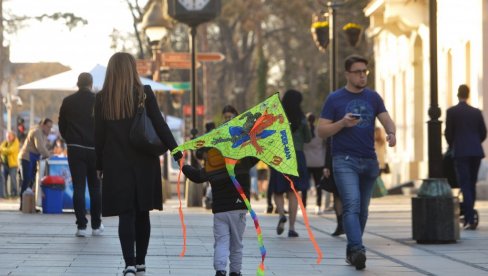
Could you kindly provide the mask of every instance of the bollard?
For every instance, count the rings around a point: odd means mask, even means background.
[[[412,198],[412,227],[413,239],[420,243],[455,243],[459,238],[459,202],[457,198],[453,197],[451,189],[446,178],[431,178],[429,179],[424,179],[417,196]]]

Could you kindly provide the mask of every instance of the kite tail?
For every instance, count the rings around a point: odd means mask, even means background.
[[[239,182],[237,181],[236,176],[234,170],[237,160],[228,158],[225,159],[227,170],[232,181],[234,185],[244,202],[254,222],[255,227],[257,235],[259,248],[261,253],[261,262],[257,270],[256,275],[260,276],[264,276],[264,262],[266,255],[266,250],[264,246],[262,235],[261,227],[260,227],[258,218],[255,212],[252,208],[248,199],[245,194],[243,189]]]
[[[180,160],[180,169],[177,180],[177,192],[179,204],[179,208],[178,209],[180,221],[182,226],[183,240],[183,246],[181,254],[180,252],[180,257],[184,257],[186,250],[186,239],[187,241],[186,232],[186,226],[184,221],[184,217],[182,207],[182,203],[180,189],[180,179],[182,172],[182,167],[183,169],[185,155],[183,155],[183,156]]]
[[[289,181],[291,189],[292,189],[297,199],[299,204],[302,211],[303,217],[309,236],[310,239],[318,255],[317,260],[317,264],[320,264],[323,256],[322,252],[316,241],[309,224],[308,215],[307,217],[306,209],[301,199],[301,198],[296,190],[293,182],[289,177],[284,174],[282,175]]]

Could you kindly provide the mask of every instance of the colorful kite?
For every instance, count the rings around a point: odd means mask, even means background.
[[[183,144],[173,150],[172,154],[182,151],[198,149],[204,147],[213,147],[218,149],[225,158],[227,171],[234,185],[244,201],[254,222],[258,238],[262,259],[256,275],[264,275],[264,260],[267,253],[263,243],[262,234],[258,219],[248,200],[235,176],[234,169],[238,160],[247,157],[256,157],[283,174],[298,176],[297,163],[293,142],[288,120],[281,104],[278,93],[276,93],[263,102],[241,114],[208,133]],[[318,254],[317,264],[321,262],[322,254],[309,227],[308,218],[301,198],[295,190],[293,182],[286,176],[298,200],[310,238]],[[186,244],[186,229],[180,203],[180,218],[182,223],[184,239],[184,247],[181,255],[184,255]],[[184,164],[182,159],[180,165]]]

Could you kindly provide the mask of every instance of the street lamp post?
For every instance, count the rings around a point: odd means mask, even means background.
[[[160,70],[160,44],[162,39],[166,37],[168,33],[168,29],[172,28],[171,23],[166,19],[164,17],[162,6],[162,0],[156,0],[151,3],[151,5],[144,17],[143,16],[142,24],[145,33],[149,41],[151,48],[154,62],[153,67],[153,75],[152,77],[154,81],[161,81]]]
[[[329,21],[329,40],[331,45],[329,49],[329,68],[330,82],[329,86],[330,88],[330,92],[334,91],[337,87],[337,82],[335,69],[337,68],[336,65],[337,60],[336,55],[336,26],[335,28],[336,17],[335,10],[338,5],[334,2],[328,2],[327,5],[328,9]]]
[[[438,85],[437,62],[437,0],[429,0],[429,20],[430,28],[429,26],[430,52],[430,106],[428,112],[430,119],[428,122],[428,154],[429,160],[428,164],[429,168],[429,178],[438,178],[443,177],[442,169],[441,128],[442,123],[439,119],[441,111],[438,105]]]
[[[167,36],[168,30],[172,28],[171,24],[165,17],[163,10],[163,5],[162,0],[154,0],[142,20],[142,26],[150,44],[153,58],[152,77],[154,81],[161,81],[160,69],[161,65],[160,58],[160,50],[161,40]],[[165,154],[163,161],[163,202],[167,199],[171,197],[171,191],[168,178],[168,170],[170,154]]]

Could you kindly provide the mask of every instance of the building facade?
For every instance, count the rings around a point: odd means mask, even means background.
[[[374,40],[375,64],[375,86],[384,99],[387,107],[397,125],[397,147],[388,149],[387,159],[392,170],[391,178],[384,181],[391,186],[428,177],[428,152],[427,125],[430,100],[429,0],[371,0],[364,10],[365,15],[370,18],[370,27],[366,33]],[[457,104],[457,87],[462,84],[467,84],[471,89],[470,104],[483,110],[485,119],[488,123],[488,78],[484,79],[484,73],[488,71],[488,59],[485,55],[488,51],[488,0],[459,1],[455,0],[437,0],[437,35],[438,81],[438,102],[441,109],[442,133],[445,127],[445,112],[448,107]],[[443,152],[448,147],[442,134]],[[484,142],[485,153],[488,153],[488,143]]]

